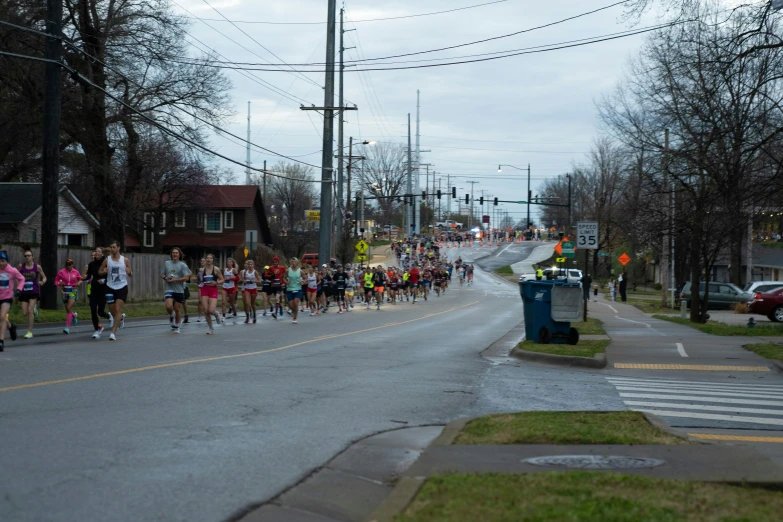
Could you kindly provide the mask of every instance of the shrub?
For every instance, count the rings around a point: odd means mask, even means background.
[[[731,309],[732,309],[734,313],[740,314],[744,314],[748,313],[748,308],[747,303],[743,302],[738,302],[740,303],[735,303],[731,305]]]
[[[656,283],[654,286],[655,290],[657,291],[661,291],[662,289],[662,284],[660,283]]]

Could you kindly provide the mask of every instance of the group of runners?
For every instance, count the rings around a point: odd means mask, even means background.
[[[433,291],[437,296],[445,294],[456,270],[461,284],[472,282],[472,265],[441,260],[436,246],[423,241],[419,244],[400,243],[393,247],[401,261],[401,267],[315,266],[307,264],[302,268],[298,259],[292,258],[285,267],[276,256],[270,265],[257,267],[253,260],[247,260],[241,268],[233,258],[227,258],[225,269],[217,267],[212,253],[201,259],[199,269],[193,275],[179,248],[173,248],[160,273],[165,285],[163,298],[171,330],[180,334],[182,325],[188,322],[187,302],[190,297],[188,283],[195,279],[198,290],[198,322],[206,321],[208,335],[214,334],[216,325],[232,318],[237,322],[239,301],[243,306],[245,324],[257,324],[259,314],[277,319],[289,314],[296,325],[301,311],[309,311],[309,316],[319,316],[336,307],[338,314],[349,312],[357,305],[380,308],[385,303],[395,304],[405,301],[427,300]],[[81,287],[86,287],[93,330],[92,338],[100,339],[104,331],[103,319],[109,321],[110,341],[116,340],[118,330],[123,328],[126,315],[123,310],[128,297],[128,284],[133,272],[129,259],[121,254],[119,242],[113,240],[108,248],[97,247],[91,254],[91,261],[80,271],[75,268],[73,260],[69,258],[54,280],[65,308],[66,316],[63,333],[68,334],[79,321],[76,305]],[[7,252],[0,252],[0,352],[4,349],[6,331],[12,340],[17,340],[17,326],[7,319],[13,300],[17,297],[27,328],[24,339],[32,339],[41,286],[47,283],[47,277],[40,265],[35,262],[32,250],[26,249],[22,263],[15,267],[10,264]],[[218,301],[222,296],[219,312]]]

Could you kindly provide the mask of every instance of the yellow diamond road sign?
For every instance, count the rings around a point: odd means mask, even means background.
[[[363,254],[368,250],[369,246],[366,241],[362,240],[360,240],[356,245],[355,247],[357,251],[361,254]]]
[[[564,257],[558,257],[557,259],[556,257],[556,262],[559,263],[564,263],[566,262],[566,258]]]
[[[367,256],[363,254],[362,254],[355,256],[357,257],[357,261],[362,262],[368,261],[367,260]]]

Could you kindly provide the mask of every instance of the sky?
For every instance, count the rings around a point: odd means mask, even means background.
[[[530,163],[533,195],[543,180],[570,172],[574,164],[583,161],[600,129],[595,103],[619,83],[629,59],[637,53],[646,35],[637,35],[589,45],[468,64],[416,69],[356,72],[356,67],[346,67],[344,88],[346,102],[358,105],[359,111],[345,112],[345,145],[349,138],[407,144],[407,114],[411,114],[413,147],[416,141],[416,95],[420,91],[420,146],[422,163],[430,163],[445,195],[448,176],[462,200],[475,180],[474,195],[515,201],[527,199],[527,167]],[[346,61],[419,52],[491,38],[544,25],[610,5],[612,0],[503,1],[483,0],[338,0],[338,9],[345,7],[344,41]],[[194,54],[207,48],[234,62],[299,64],[325,61],[327,0],[172,0],[174,9],[193,19],[188,38]],[[300,110],[300,104],[324,106],[324,72],[296,73],[281,66],[277,72],[225,70],[234,85],[231,95],[236,113],[225,129],[244,138],[247,131],[247,101],[251,102],[251,143],[320,167],[323,120],[319,113]],[[380,61],[409,63],[376,66],[386,68],[428,64],[411,60],[454,57],[532,47],[605,35],[633,29],[623,18],[622,4],[593,14],[518,35],[444,51]],[[240,161],[245,161],[245,146],[218,135],[211,136],[212,149]],[[251,155],[253,165],[260,168],[266,159],[270,166],[281,158],[255,149]],[[526,205],[500,204],[516,220],[524,217]],[[235,172],[237,182],[245,182],[244,168],[220,161]],[[636,28],[656,24],[656,13],[648,13]],[[426,16],[412,16],[490,3],[482,6]],[[514,165],[525,171],[506,167],[498,174],[498,164]]]

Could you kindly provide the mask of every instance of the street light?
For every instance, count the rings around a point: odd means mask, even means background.
[[[530,186],[531,176],[531,171],[530,164],[528,164],[527,169],[522,168],[507,164],[498,164],[498,172],[502,172],[502,167],[505,166],[513,168],[519,170],[523,171],[527,170],[527,208],[526,233],[529,229],[530,225],[530,208],[531,190]]]

